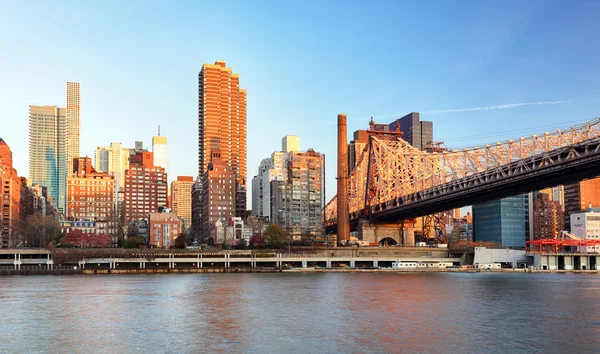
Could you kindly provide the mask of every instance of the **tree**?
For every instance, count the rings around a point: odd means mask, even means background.
[[[61,242],[61,239],[67,234],[64,232],[58,232],[55,237],[52,244],[57,245]]]
[[[58,223],[51,216],[45,216],[40,213],[36,213],[27,217],[27,218],[20,228],[26,247],[46,247],[50,242],[54,240],[59,233],[60,227]]]
[[[173,247],[179,249],[185,249],[186,247],[186,237],[184,233],[180,233],[178,237],[175,240]]]
[[[61,240],[61,242],[66,244],[70,244],[74,247],[83,247],[86,242],[86,238],[84,233],[80,230],[78,228],[67,233]]]
[[[109,248],[112,244],[112,239],[109,235],[92,233],[85,234],[81,230],[77,229],[68,233],[61,239],[61,243],[65,244],[69,244],[74,247],[89,248]]]
[[[119,222],[118,230],[117,235],[117,247],[119,247],[119,248],[124,246],[125,236],[124,238],[125,234],[124,229],[122,224]]]
[[[251,247],[258,248],[264,247],[265,246],[265,242],[264,238],[260,235],[255,235],[251,237],[249,241]]]
[[[99,234],[91,233],[86,235],[87,240],[86,246],[88,247],[99,248],[107,248],[111,247],[112,243],[112,237],[108,235],[104,234]]]
[[[265,242],[271,246],[276,247],[282,244],[287,241],[287,235],[285,231],[278,225],[274,224],[269,224],[263,233]]]
[[[241,238],[237,244],[235,245],[235,249],[245,249],[247,248],[247,244],[244,238]]]

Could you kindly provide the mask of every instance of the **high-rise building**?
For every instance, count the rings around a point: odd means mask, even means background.
[[[528,194],[525,194],[473,205],[473,241],[494,242],[504,247],[521,249],[525,247],[525,243],[529,238],[529,203]]]
[[[289,235],[293,239],[309,238],[321,235],[322,231],[322,209],[325,205],[324,172],[324,155],[311,149],[301,153],[299,137],[291,145],[285,137],[282,141],[282,151],[274,152],[270,158],[262,161],[257,174],[253,179],[253,202],[257,201],[258,206],[252,210],[255,216],[266,218],[272,222],[281,226]]]
[[[66,109],[53,106],[38,106],[30,105],[29,132],[29,168],[30,178],[33,184],[39,184],[48,188],[48,192],[55,202],[57,207],[61,212],[65,212],[66,190],[66,182],[68,169],[67,164],[66,123]]]
[[[565,210],[564,214],[565,220],[565,229],[569,230],[571,225],[570,224],[571,220],[570,215],[581,212],[588,211],[590,207],[595,208],[600,207],[600,177],[595,178],[564,186],[564,206]]]
[[[271,182],[272,197],[271,208],[271,220],[283,227],[292,239],[299,240],[303,238],[310,239],[322,235],[322,209],[325,205],[324,198],[325,194],[324,183],[324,155],[310,149],[305,152],[291,152],[289,157],[287,182],[279,181]]]
[[[114,199],[114,177],[106,173],[97,172],[92,166],[90,158],[85,157],[81,157],[73,160],[73,174],[67,178],[67,205],[66,216],[72,220],[80,220],[85,219],[93,221],[107,221],[113,217]]]
[[[67,153],[68,175],[72,175],[72,161],[80,156],[80,83],[76,82],[67,82],[67,89],[66,122],[66,141]]]
[[[353,140],[349,143],[348,158],[348,163],[349,173],[351,173],[355,167],[363,152],[365,148],[368,143],[368,132],[365,130],[358,130],[353,133]]]
[[[5,248],[13,245],[14,232],[21,218],[21,179],[17,176],[17,172],[12,165],[12,153],[10,148],[3,139],[0,138],[0,248]]]
[[[262,160],[258,170],[258,174],[254,177],[252,182],[253,184],[252,195],[253,203],[252,207],[254,216],[265,217],[269,220],[272,220],[271,209],[271,203],[272,199],[271,186],[271,181],[279,181],[286,182],[288,177],[288,171],[287,171],[290,153],[283,151],[276,151],[271,156],[271,158],[264,159]]]
[[[557,202],[561,205],[562,210],[564,211],[564,188],[563,184],[558,186],[554,187],[551,189],[552,193],[551,200]]]
[[[202,243],[206,242],[202,233],[203,224],[202,226],[202,199],[203,195],[202,186],[202,179],[198,177],[194,182],[192,186],[192,203],[191,228],[191,232],[194,238]]]
[[[130,167],[125,172],[125,178],[124,199],[123,206],[124,224],[128,225],[132,222],[146,217],[149,213],[157,211],[159,207],[167,205],[167,178],[163,168],[154,166],[153,152],[138,152],[130,157]]]
[[[402,132],[402,138],[414,147],[420,150],[425,150],[426,147],[433,142],[433,122],[429,121],[420,121],[420,114],[416,112],[412,112],[400,118],[388,125],[389,131],[393,131],[398,130]]]
[[[213,64],[204,64],[198,76],[199,83],[198,108],[198,130],[199,148],[198,175],[202,177],[209,169],[209,165],[213,151],[219,151],[220,159],[224,165],[230,167],[235,176],[235,189],[234,208],[236,216],[244,216],[246,209],[246,159],[246,90],[239,88],[239,75],[233,74],[224,61],[217,61]]]
[[[109,151],[107,147],[106,147],[101,146],[96,149],[94,156],[94,169],[98,172],[108,172],[109,170]]]
[[[286,135],[286,136],[282,138],[282,150],[285,152],[290,152],[294,151],[295,152],[300,151],[300,137],[298,136],[290,135]]]
[[[563,230],[564,222],[564,218],[562,208],[560,202],[552,200],[552,189],[547,189],[534,193],[533,198],[533,239],[539,239],[554,238],[559,236],[560,231]]]
[[[194,184],[194,179],[190,176],[178,176],[176,181],[171,182],[171,203],[173,212],[180,218],[183,220],[183,230],[187,230],[191,226],[192,218],[192,188]]]
[[[129,160],[131,149],[127,148],[123,148],[122,143],[118,142],[111,142],[109,147],[98,147],[96,150],[94,164],[96,171],[101,172],[105,172],[113,176],[114,176],[114,195],[113,199],[115,206],[115,215],[120,216],[122,209],[123,193],[125,182],[125,172],[129,167]]]
[[[227,223],[234,216],[235,210],[235,198],[236,194],[235,185],[236,176],[231,166],[225,164],[220,158],[220,154],[218,150],[212,150],[212,157],[209,169],[204,174],[202,180],[202,235],[206,241],[209,237],[216,241],[215,232],[215,226],[217,222]]]
[[[167,142],[167,138],[164,136],[157,135],[159,136],[153,136],[152,141],[152,149],[154,156],[154,165],[156,166],[163,167],[168,177],[168,163]]]
[[[10,148],[2,138],[0,138],[0,165],[7,166],[11,168],[13,167],[13,163],[12,152]]]

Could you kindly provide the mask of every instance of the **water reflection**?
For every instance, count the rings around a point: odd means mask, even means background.
[[[358,352],[373,353],[396,352],[468,352],[472,353],[525,352],[595,352],[600,344],[600,304],[600,277],[587,275],[485,274],[221,274],[36,277],[0,277],[0,312],[3,317],[1,352],[253,352],[257,353],[280,352]]]

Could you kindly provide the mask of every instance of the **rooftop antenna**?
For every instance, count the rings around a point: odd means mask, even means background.
[[[158,136],[160,136],[160,125],[158,125]]]

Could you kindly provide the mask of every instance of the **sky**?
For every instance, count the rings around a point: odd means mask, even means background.
[[[412,111],[421,113],[421,119],[434,121],[434,139],[454,149],[515,138],[571,126],[600,116],[600,49],[598,45],[600,2],[594,1],[291,1],[18,1],[0,0],[0,135],[12,148],[15,167],[21,175],[28,176],[28,105],[66,105],[66,81],[81,82],[81,154],[93,157],[96,147],[119,141],[129,148],[139,139],[149,148],[160,124],[161,134],[168,138],[169,178],[197,174],[197,114],[198,74],[203,64],[223,59],[240,77],[240,85],[247,90],[248,187],[262,159],[281,148],[281,138],[286,135],[300,135],[302,150],[310,148],[326,154],[327,200],[335,194],[337,113],[348,114],[348,135],[359,129],[366,129],[371,116],[379,123],[388,123]]]

